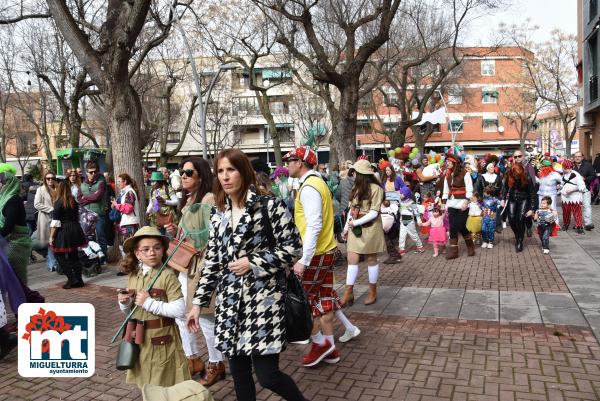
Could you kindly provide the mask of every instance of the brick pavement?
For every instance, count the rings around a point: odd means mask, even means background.
[[[524,291],[547,292],[568,292],[568,289],[550,256],[542,254],[539,237],[526,238],[524,252],[516,253],[514,249],[514,237],[509,227],[496,236],[495,248],[491,249],[476,248],[476,257],[467,257],[463,240],[459,240],[461,254],[458,259],[447,262],[443,256],[433,258],[432,246],[426,243],[426,252],[422,254],[411,252],[404,256],[401,263],[394,265],[380,265],[380,273],[379,284],[387,286],[462,289],[477,290]],[[345,283],[346,271],[346,264],[336,267],[336,280]],[[361,269],[357,284],[368,284],[366,264],[361,262]],[[345,245],[340,247],[345,251]]]
[[[313,401],[446,400],[458,401],[463,400],[600,400],[600,346],[589,330],[564,326],[533,324],[505,324],[457,320],[373,316],[354,312],[349,317],[364,330],[361,336],[349,343],[339,344],[343,359],[338,365],[307,369],[299,367],[299,360],[305,350],[304,346],[291,346],[282,356],[281,367],[296,380],[308,399]],[[123,317],[117,310],[113,288],[90,285],[82,289],[66,291],[55,285],[43,291],[50,302],[92,302],[97,309],[97,360],[96,373],[91,379],[22,379],[16,372],[16,352],[12,353],[0,363],[0,400],[107,400],[140,400],[138,389],[124,383],[124,373],[114,370],[116,346],[107,343]],[[214,386],[215,400],[234,401],[231,378]],[[260,390],[258,400],[279,400],[268,391]]]

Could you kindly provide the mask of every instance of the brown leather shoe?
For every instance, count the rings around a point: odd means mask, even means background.
[[[365,297],[364,305],[370,305],[375,303],[377,299],[377,285],[375,284],[369,284],[368,287],[368,291],[366,299]]]
[[[206,373],[197,381],[205,387],[209,387],[213,384],[221,380],[224,380],[226,376],[225,370],[225,366],[223,362],[209,362],[206,368]]]
[[[348,306],[352,306],[354,302],[353,285],[347,285],[346,284],[344,293],[341,300],[340,301],[340,306],[344,307]]]
[[[465,237],[464,238],[467,249],[467,255],[470,256],[474,256],[475,254],[475,247],[473,239],[473,235],[472,234]]]
[[[190,375],[193,376],[199,373],[202,375],[205,371],[205,365],[201,357],[197,357],[199,358],[192,359],[188,359],[188,368],[190,372]]]

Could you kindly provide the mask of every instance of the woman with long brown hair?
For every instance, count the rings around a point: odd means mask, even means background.
[[[527,173],[521,162],[514,162],[506,173],[501,194],[501,208],[508,208],[508,220],[515,237],[515,250],[520,253],[523,249],[523,243],[526,227],[526,218],[533,215],[536,204],[536,192],[534,184],[531,178]]]
[[[62,287],[65,289],[83,287],[84,284],[81,276],[82,268],[79,259],[78,252],[78,248],[87,243],[85,236],[79,222],[79,207],[71,192],[70,184],[65,180],[59,183],[56,195],[56,200],[52,214],[52,220],[50,224],[50,235],[49,244],[51,249],[55,255],[59,265],[67,278],[67,283]]]
[[[119,222],[118,221],[121,247],[125,240],[131,237],[138,230],[140,221],[139,218],[139,193],[138,188],[134,180],[128,175],[128,174],[125,173],[118,175],[117,184],[120,190],[118,203],[114,198],[111,202],[111,207],[121,212],[121,218]]]
[[[346,285],[343,297],[340,302],[342,306],[353,304],[354,300],[353,288],[357,278],[359,270],[358,266],[360,255],[364,255],[367,261],[369,281],[368,293],[363,304],[368,305],[376,303],[377,293],[377,284],[379,272],[377,253],[385,251],[386,247],[382,222],[379,216],[381,205],[384,199],[384,192],[370,165],[369,160],[358,160],[351,168],[355,174],[354,184],[349,197],[350,201],[350,212],[342,236],[347,242],[347,253],[348,265]]]
[[[285,309],[283,291],[278,282],[281,275],[291,268],[302,248],[298,233],[285,203],[272,197],[260,195],[257,191],[255,174],[246,155],[237,149],[228,149],[220,152],[215,161],[218,182],[215,186],[215,197],[218,213],[213,213],[204,266],[193,301],[194,305],[188,315],[188,327],[193,331],[199,331],[197,320],[200,314],[200,308],[209,306],[213,292],[217,291],[216,320],[216,336],[217,346],[228,358],[238,401],[256,401],[256,391],[252,374],[253,367],[261,386],[269,389],[288,401],[305,401],[294,380],[279,370],[279,354],[285,349]],[[270,222],[270,229],[262,225],[265,220]]]
[[[212,189],[214,178],[209,163],[204,159],[197,157],[187,157],[179,164],[183,196],[180,206],[181,219],[178,226],[173,223],[165,225],[166,231],[173,237],[180,239],[185,233],[188,244],[194,247],[197,251],[202,252],[205,248],[207,243],[211,209],[215,204]],[[185,319],[176,319],[181,334],[184,352],[188,361],[188,367],[192,376],[198,373],[202,374],[199,383],[207,387],[225,378],[225,369],[223,354],[215,347],[215,328],[214,301],[208,308],[204,308],[198,319],[198,323],[204,336],[208,353],[208,363],[205,364],[202,358],[202,343],[200,334],[187,331]],[[199,258],[185,271],[179,271],[178,276],[187,308],[191,310],[191,301],[202,269],[203,261]]]
[[[38,211],[37,224],[37,230],[33,235],[35,248],[47,248],[50,231],[50,223],[52,219],[52,214],[56,197],[56,189],[57,185],[56,176],[53,171],[47,171],[44,175],[44,180],[43,185],[37,188],[34,200],[34,208]],[[49,271],[57,271],[58,263],[51,249],[48,247],[47,258],[47,266]]]

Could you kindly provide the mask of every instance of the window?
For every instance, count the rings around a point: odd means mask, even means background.
[[[280,143],[289,142],[294,142],[295,140],[294,126],[283,126],[281,127],[277,127],[277,131],[279,136]],[[263,131],[263,135],[264,143],[267,143],[268,140],[271,140],[270,133],[267,125]]]
[[[232,75],[232,88],[235,89],[247,89],[249,86],[249,75],[247,72],[243,72],[239,71],[241,72],[234,72]]]
[[[461,88],[449,88],[448,91],[448,104],[462,104],[462,96],[463,96]]]
[[[496,104],[498,101],[498,92],[496,91],[495,91],[486,90],[482,91],[482,103],[485,104]]]
[[[484,76],[491,76],[495,75],[495,60],[482,60],[481,63],[481,75]]]
[[[359,109],[367,109],[371,107],[372,103],[372,99],[371,94],[368,94],[359,99],[359,106],[358,104]]]
[[[386,106],[395,106],[398,102],[398,97],[396,93],[394,92],[392,93],[388,93],[384,94],[384,101]]]
[[[587,44],[589,59],[588,67],[589,69],[589,101],[591,102],[595,101],[598,97],[598,46],[597,35],[593,35],[587,42]]]
[[[451,132],[459,132],[463,131],[463,120],[450,120],[448,124],[448,130]]]
[[[277,97],[273,97],[269,98],[269,102],[270,110],[273,114],[289,114],[289,99],[285,97],[279,96]]]
[[[483,131],[484,132],[497,132],[498,130],[498,120],[496,119],[483,119],[482,125]]]
[[[21,156],[28,155],[34,153],[38,150],[37,148],[36,137],[35,133],[29,132],[20,132],[15,136],[17,152],[16,156]]]
[[[258,105],[258,101],[255,96],[251,96],[247,97],[238,97],[233,99],[232,112],[233,116],[242,116],[240,117],[259,115],[260,111]]]
[[[588,21],[591,21],[597,14],[597,0],[589,0],[589,16]]]
[[[178,144],[180,141],[180,133],[175,131],[173,131],[167,133],[166,143],[169,144]]]
[[[435,124],[428,123],[424,123],[424,124],[416,126],[419,133],[422,134],[426,134],[428,130],[428,127],[431,126],[431,131],[430,131],[432,134],[441,132],[441,127],[439,123]]]

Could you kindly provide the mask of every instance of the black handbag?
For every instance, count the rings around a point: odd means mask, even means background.
[[[132,341],[123,340],[120,345],[118,351],[116,365],[117,370],[128,370],[133,368],[138,360],[139,359],[140,349],[139,345]]]
[[[311,308],[308,302],[307,296],[305,291],[296,275],[292,273],[288,275],[287,282],[287,287],[285,295],[285,310],[286,332],[286,337],[289,342],[302,341],[309,339],[312,331],[313,325]]]

